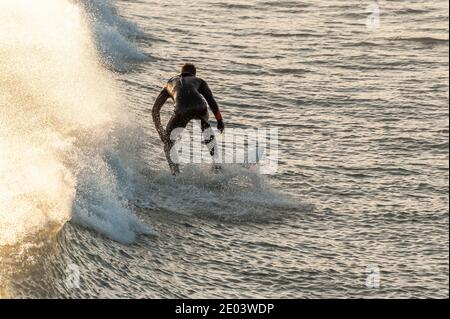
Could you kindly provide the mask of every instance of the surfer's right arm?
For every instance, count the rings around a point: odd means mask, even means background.
[[[168,91],[166,87],[163,87],[165,88],[161,91],[154,104],[152,111],[153,120],[158,133],[162,141],[165,143],[167,139],[166,132],[163,128],[161,123],[160,114],[161,109],[167,100],[170,96]]]

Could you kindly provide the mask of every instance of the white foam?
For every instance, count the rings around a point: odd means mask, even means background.
[[[275,186],[264,176],[258,173],[258,167],[246,168],[239,165],[224,165],[220,171],[212,170],[210,166],[187,165],[178,177],[173,177],[167,170],[159,172],[147,171],[147,185],[140,188],[151,192],[139,194],[139,206],[146,208],[161,210],[186,215],[207,215],[224,219],[249,219],[266,220],[286,216],[288,211],[311,210],[310,205],[303,203],[277,191]]]
[[[143,35],[140,29],[133,23],[121,17],[115,8],[109,1],[103,0],[88,0],[82,2],[84,5],[89,16],[89,21],[91,25],[102,60],[108,67],[118,71],[124,71],[128,69],[131,63],[146,60],[147,56],[138,49],[130,39]]]

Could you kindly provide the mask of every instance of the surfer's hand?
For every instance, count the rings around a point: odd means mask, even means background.
[[[221,132],[219,133],[223,133],[225,128],[225,126],[223,120],[219,120],[217,124],[217,129]]]

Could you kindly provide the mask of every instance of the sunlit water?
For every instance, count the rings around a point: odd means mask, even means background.
[[[74,155],[81,165],[63,157],[73,184],[63,198],[74,196],[72,219],[55,238],[46,230],[39,240],[1,247],[0,297],[195,297],[288,297],[292,298],[359,297],[448,297],[448,215],[448,136],[448,1],[379,2],[380,24],[367,24],[368,8],[374,8],[374,1],[180,1],[176,5],[163,1],[114,1],[125,20],[119,20],[100,0],[95,0],[91,13],[102,21],[92,24],[100,57],[115,74],[93,71],[101,83],[116,78],[116,84],[97,85],[122,96],[112,101],[109,93],[80,100],[103,105],[96,112],[103,115],[107,103],[114,103],[114,120],[92,119],[88,110],[75,122],[90,123],[96,132],[68,134],[77,141],[65,155]],[[217,174],[204,167],[187,167],[178,179],[171,178],[149,110],[160,89],[185,60],[196,63],[201,77],[209,82],[221,107],[228,128],[279,128],[280,162],[277,174],[265,177],[237,165]],[[79,267],[80,287],[72,287],[70,277],[72,267]],[[167,120],[173,107],[167,104],[162,117]]]

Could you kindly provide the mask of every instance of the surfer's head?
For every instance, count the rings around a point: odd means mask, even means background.
[[[181,68],[181,73],[187,73],[191,74],[195,76],[197,71],[195,65],[191,63],[185,63]]]

